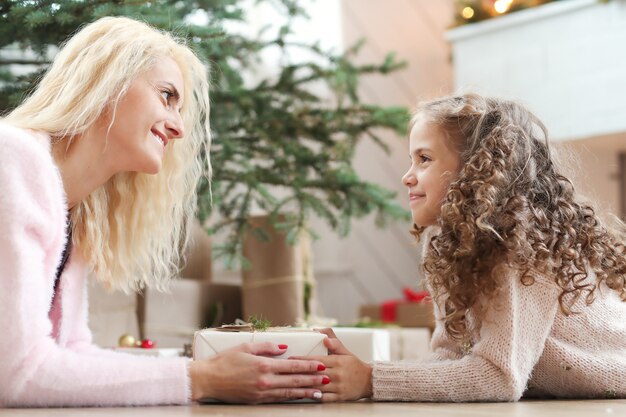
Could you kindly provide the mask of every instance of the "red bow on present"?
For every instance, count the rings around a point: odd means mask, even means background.
[[[381,321],[391,323],[395,322],[397,318],[397,306],[401,303],[407,303],[405,302],[416,303],[423,302],[430,294],[426,291],[415,291],[410,288],[406,287],[403,289],[404,299],[398,299],[386,301],[381,304],[380,313]]]

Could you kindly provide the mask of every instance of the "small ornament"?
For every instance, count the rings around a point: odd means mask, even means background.
[[[146,349],[150,349],[154,348],[155,345],[153,341],[149,339],[145,339],[140,342],[140,347]]]
[[[124,334],[119,338],[118,342],[118,346],[121,347],[135,347],[136,345],[136,340],[134,336],[128,334]]]
[[[466,340],[462,343],[461,348],[462,352],[466,355],[472,353],[472,344],[471,342]]]

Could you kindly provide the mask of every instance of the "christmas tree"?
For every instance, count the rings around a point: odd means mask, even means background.
[[[221,231],[227,235],[224,245],[215,249],[216,254],[226,255],[228,262],[240,260],[242,238],[250,229],[248,218],[253,207],[262,208],[275,219],[275,227],[287,234],[288,240],[293,241],[306,226],[308,217],[318,216],[326,220],[332,229],[343,235],[349,233],[351,220],[374,212],[380,225],[392,219],[407,218],[407,212],[393,201],[393,192],[360,179],[351,164],[357,144],[364,138],[376,141],[384,151],[385,145],[377,133],[383,128],[403,134],[408,120],[407,109],[402,107],[384,107],[362,103],[358,94],[359,79],[366,74],[387,74],[404,65],[390,53],[381,64],[359,65],[353,63],[359,44],[340,54],[325,51],[314,43],[304,43],[293,40],[293,21],[306,15],[305,9],[297,0],[274,0],[270,2],[285,19],[277,30],[268,29],[250,37],[225,29],[246,22],[246,2],[240,0],[150,1],[121,0],[111,1],[0,0],[0,112],[5,113],[18,104],[44,71],[52,58],[51,52],[81,26],[104,16],[123,15],[137,18],[187,38],[191,47],[210,65],[213,140],[210,157],[213,168],[212,184],[205,180],[198,185],[198,217],[203,221],[211,216],[210,233]],[[244,77],[260,63],[263,52],[270,49],[279,51],[281,65],[278,73],[252,82]],[[290,60],[290,52],[295,48],[307,51],[312,58],[306,62]],[[7,46],[16,47],[21,51],[31,51],[26,57],[12,58],[6,51]],[[22,65],[33,65],[35,70],[24,75],[15,69]],[[190,23],[199,15],[205,19],[202,24]]]

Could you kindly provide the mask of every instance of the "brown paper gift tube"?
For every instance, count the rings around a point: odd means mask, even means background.
[[[306,318],[306,313],[315,314],[314,283],[312,269],[310,241],[307,236],[301,236],[295,245],[289,245],[284,234],[279,233],[270,225],[268,216],[260,216],[249,219],[253,228],[261,228],[268,236],[270,240],[265,243],[249,233],[246,237],[243,244],[243,255],[251,262],[251,268],[243,271],[243,292],[242,296],[244,319],[253,316],[269,320],[275,326],[293,325]],[[309,308],[305,308],[305,286],[310,287]]]

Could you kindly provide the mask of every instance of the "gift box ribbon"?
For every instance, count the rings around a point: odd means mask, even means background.
[[[297,283],[308,282],[313,286],[313,281],[309,282],[304,275],[300,274],[271,278],[266,278],[250,280],[245,280],[242,285],[242,289],[246,290],[268,286],[285,284],[286,283]]]
[[[399,299],[389,300],[382,303],[380,307],[380,317],[381,321],[388,323],[396,322],[397,318],[397,307],[399,304],[408,302],[413,303],[426,302],[429,298],[429,293],[426,291],[416,291],[406,287],[403,290],[404,299]]]

